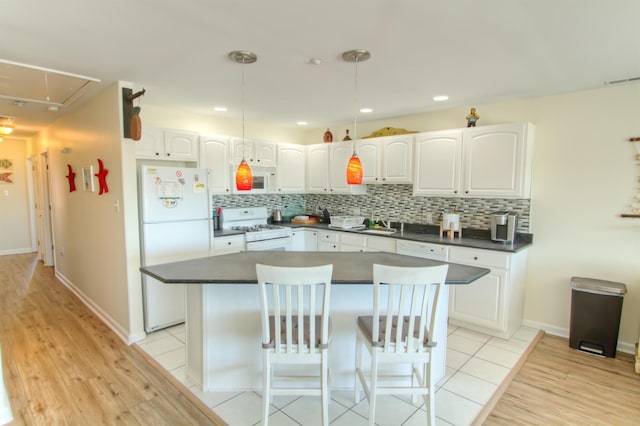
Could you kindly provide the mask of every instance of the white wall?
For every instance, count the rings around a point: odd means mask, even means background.
[[[123,178],[121,141],[119,126],[120,107],[117,84],[107,88],[95,97],[62,117],[39,135],[35,143],[34,152],[48,151],[55,258],[56,275],[71,288],[127,341],[131,328],[129,305],[129,283],[127,278],[124,221],[123,209],[114,207],[123,201]],[[94,166],[94,173],[98,173],[98,159],[102,160],[107,171],[108,192],[99,195],[98,179],[94,177],[96,192],[88,192],[83,189],[82,168],[90,165]],[[68,172],[67,164],[71,165],[76,175],[76,191],[70,192],[67,176]],[[69,153],[62,153],[62,147],[69,148]]]
[[[624,299],[619,340],[630,351],[640,332],[640,219],[621,219],[620,214],[627,211],[635,191],[640,171],[636,165],[634,149],[628,138],[640,136],[640,83],[635,83],[568,94],[484,105],[473,105],[480,115],[479,126],[509,122],[530,121],[536,125],[531,226],[534,242],[530,250],[525,303],[525,318],[527,323],[563,335],[568,335],[570,312],[570,281],[572,276],[582,276],[625,283],[628,291]],[[465,126],[469,107],[405,117],[359,123],[359,135],[365,135],[387,126],[419,131],[438,130]],[[304,143],[320,143],[325,127],[306,132]],[[334,135],[344,135],[344,128],[331,128]]]
[[[7,159],[13,161],[12,170],[6,171],[0,167],[0,173],[12,172],[11,179],[14,183],[6,183],[0,182],[0,255],[32,252],[30,230],[26,166],[26,146],[24,141],[11,139],[6,137],[0,144],[0,160]]]

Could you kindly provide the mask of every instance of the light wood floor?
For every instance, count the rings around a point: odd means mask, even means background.
[[[218,417],[190,398],[179,385],[165,378],[135,350],[125,344],[53,276],[53,268],[42,266],[32,254],[0,256],[0,335],[5,383],[10,397],[15,420],[11,425],[90,425],[113,424],[150,425],[187,425],[224,424]],[[640,376],[634,373],[634,356],[619,353],[615,359],[603,359],[580,353],[570,348],[566,339],[545,335],[524,364],[484,422],[487,425],[640,425]]]
[[[545,335],[534,349],[483,424],[492,425],[640,425],[640,375],[635,373],[635,359],[634,355],[617,352],[616,358],[601,358],[579,352],[568,347],[568,339]]]
[[[135,425],[200,425],[225,424],[208,410],[204,410],[184,396],[180,389],[168,381],[137,352],[123,342],[72,293],[53,276],[53,267],[44,267],[32,254],[0,256],[0,337],[5,385],[9,394],[14,418],[12,425],[80,425],[120,424]]]

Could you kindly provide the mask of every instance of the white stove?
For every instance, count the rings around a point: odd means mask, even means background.
[[[230,208],[222,209],[222,229],[245,231],[246,251],[283,250],[291,250],[292,229],[289,227],[267,223],[269,216],[267,207],[251,207],[249,208]]]

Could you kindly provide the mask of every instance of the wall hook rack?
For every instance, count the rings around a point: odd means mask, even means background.
[[[144,95],[146,93],[146,89],[143,89],[133,94],[133,90],[129,88],[122,88],[122,100],[123,122],[123,138],[131,138],[131,132],[130,128],[131,118],[133,111],[133,100],[139,97]]]

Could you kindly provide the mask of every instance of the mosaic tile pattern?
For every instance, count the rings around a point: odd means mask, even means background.
[[[460,215],[463,228],[490,229],[490,214],[496,211],[513,211],[518,213],[517,232],[529,233],[530,223],[530,199],[497,199],[429,197],[413,196],[411,184],[399,185],[367,185],[367,195],[319,194],[306,194],[270,195],[266,194],[246,195],[216,195],[212,197],[214,207],[235,207],[266,206],[270,209],[281,209],[286,217],[307,211],[314,211],[318,205],[326,208],[334,215],[350,215],[357,214],[367,217],[374,217],[395,222],[428,224],[428,217],[431,213],[433,225],[439,223],[444,212],[450,212],[455,208]]]

